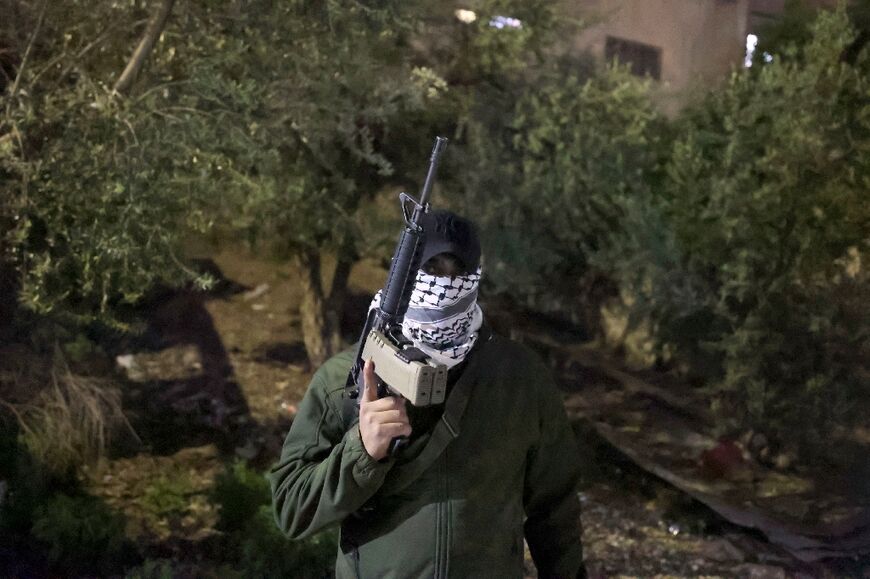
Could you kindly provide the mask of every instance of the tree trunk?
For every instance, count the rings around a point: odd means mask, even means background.
[[[321,262],[320,255],[315,251],[307,251],[299,256],[298,261],[302,270],[301,275],[302,300],[300,306],[301,327],[305,349],[312,367],[319,367],[329,356],[326,327],[325,302],[321,278]]]
[[[121,94],[127,93],[139,74],[156,41],[162,33],[169,15],[176,0],[164,0],[149,23],[142,38],[114,87],[115,92]]]
[[[304,345],[311,365],[316,368],[343,348],[340,323],[351,269],[356,260],[356,256],[351,249],[340,251],[336,263],[329,294],[324,291],[322,279],[322,261],[319,252],[312,250],[305,251],[298,258],[302,271],[301,283],[303,295],[300,310],[300,314]]]

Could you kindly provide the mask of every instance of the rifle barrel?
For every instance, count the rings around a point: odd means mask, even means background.
[[[437,137],[431,155],[429,169],[423,187],[420,198],[420,205],[425,206],[428,200],[435,177],[440,158],[447,145],[448,139],[443,137]]]

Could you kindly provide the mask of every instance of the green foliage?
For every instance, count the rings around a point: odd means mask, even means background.
[[[462,64],[468,69],[465,74],[498,83],[513,75],[522,73],[524,67],[531,61],[530,52],[537,53],[533,56],[540,57],[542,50],[552,44],[560,28],[553,2],[541,2],[531,3],[520,0],[486,0],[475,7],[479,17],[470,25],[458,25],[473,29],[467,37],[467,44],[461,47],[464,53]],[[513,18],[521,23],[521,27],[508,27],[500,28],[491,25],[491,20],[498,16]]]
[[[227,533],[233,565],[239,569],[243,577],[260,578],[287,576],[312,578],[331,576],[337,548],[337,531],[329,530],[302,541],[292,541],[282,534],[275,523],[271,505],[271,492],[267,481],[263,474],[254,470],[241,461],[236,461],[217,481],[212,498],[220,507],[220,520],[219,527]]]
[[[571,263],[578,261],[570,249],[554,253],[553,229],[545,222],[536,196],[549,193],[535,188],[545,184],[526,181],[523,164],[539,153],[531,153],[536,144],[523,141],[523,133],[540,122],[541,128],[557,126],[561,120],[548,118],[547,106],[574,105],[571,89],[561,88],[565,80],[577,90],[591,70],[588,61],[560,54],[565,44],[556,42],[577,32],[577,23],[563,19],[555,2],[517,2],[510,0],[488,0],[474,5],[477,18],[471,25],[453,19],[438,30],[440,37],[429,39],[438,58],[431,64],[448,83],[447,108],[436,122],[456,128],[440,177],[439,204],[466,214],[480,224],[483,238],[486,275],[484,279],[492,290],[509,293],[540,307],[551,301],[552,294],[539,284],[540,278],[570,266],[563,257],[569,254]],[[516,18],[522,26],[499,28],[490,24],[498,16]],[[540,134],[531,140],[549,138]]]
[[[254,579],[276,577],[323,578],[332,576],[334,572],[334,563],[338,546],[338,532],[334,529],[323,531],[307,539],[299,541],[292,541],[282,534],[275,523],[271,505],[263,505],[246,524],[242,532],[237,535],[240,554],[238,565],[244,576]]]
[[[549,84],[538,91],[528,91],[521,96],[510,126],[516,132],[512,142],[513,153],[522,159],[520,188],[512,201],[514,223],[529,210],[536,210],[543,218],[538,224],[541,234],[549,233],[551,250],[561,263],[567,255],[583,266],[584,258],[599,249],[620,226],[626,200],[649,195],[658,159],[655,152],[658,139],[658,115],[654,110],[645,84],[639,82],[624,69],[611,68],[585,81],[570,76],[560,84]]]
[[[168,473],[162,473],[149,482],[140,500],[141,506],[148,512],[159,518],[183,513],[188,508],[190,501],[190,496],[197,492],[196,483],[186,470],[175,470]]]
[[[228,201],[227,224],[286,256],[352,244],[355,236],[353,217],[362,200],[372,195],[397,169],[382,143],[398,140],[395,133],[405,115],[440,97],[444,84],[431,70],[412,66],[400,51],[411,26],[408,15],[414,3],[388,2],[377,6],[257,2],[242,9],[232,25],[205,15],[199,21],[209,28],[209,41],[219,43],[221,52],[202,56],[190,76],[189,106],[208,110],[220,123],[196,135],[203,160],[222,169],[216,176]]]
[[[495,131],[481,126],[477,134],[483,153],[467,194],[473,207],[484,208],[480,218],[489,234],[488,275],[495,288],[522,297],[537,306],[567,312],[577,301],[580,278],[590,270],[590,260],[617,236],[628,234],[621,225],[631,204],[647,202],[658,179],[664,123],[650,100],[648,86],[621,68],[611,66],[585,79],[556,70],[521,88],[503,129],[494,124]],[[541,278],[554,281],[546,286],[537,283]]]
[[[486,88],[490,110],[471,118],[466,126],[468,159],[462,168],[467,187],[461,205],[484,225],[488,278],[492,288],[568,316],[579,303],[587,308],[599,305],[582,294],[603,276],[618,283],[629,309],[629,323],[648,321],[661,356],[706,379],[724,428],[764,423],[766,428],[811,424],[823,429],[834,420],[861,414],[862,386],[868,379],[867,237],[870,221],[865,195],[870,180],[867,51],[856,53],[855,34],[843,10],[819,15],[803,45],[782,48],[771,64],[735,72],[728,84],[672,123],[656,114],[647,85],[618,68],[594,71],[589,77],[564,72],[563,62],[512,78],[510,96]]]
[[[70,496],[63,494],[58,494],[36,510],[32,530],[33,536],[49,545],[49,559],[55,563],[78,566],[91,566],[98,562],[108,560],[122,552],[124,545],[124,522],[122,517],[113,511],[100,500],[89,496]]]
[[[475,5],[478,21],[466,25],[450,17],[450,8],[390,0],[373,5],[266,1],[179,3],[133,92],[122,99],[108,89],[137,39],[136,22],[149,15],[142,2],[46,2],[46,13],[13,94],[6,94],[0,127],[0,262],[12,263],[21,279],[21,299],[30,309],[83,321],[97,318],[118,324],[117,309],[136,300],[156,281],[175,283],[194,277],[175,257],[180,238],[218,223],[222,229],[271,247],[278,255],[304,257],[319,274],[315,257],[322,248],[353,256],[379,221],[358,210],[394,184],[413,184],[434,132],[453,137],[438,196],[483,225],[488,284],[534,305],[565,312],[599,305],[585,300],[590,278],[614,280],[631,300],[631,317],[649,320],[661,352],[701,373],[715,388],[715,403],[735,422],[822,421],[856,412],[867,372],[867,251],[870,122],[865,2],[812,20],[794,1],[778,31],[763,35],[759,50],[775,53],[774,62],[735,72],[729,83],[671,124],[655,112],[647,85],[618,67],[595,70],[556,52],[554,40],[564,34],[552,3],[486,0]],[[228,530],[253,522],[262,480],[237,464],[218,492]],[[23,1],[2,27],[21,56],[40,17],[38,9]],[[151,497],[157,510],[178,509],[178,495],[167,480]],[[498,15],[519,18],[523,28],[495,29],[488,21]],[[87,341],[66,344],[71,357],[87,357]],[[847,11],[865,36],[849,28]]]
[[[867,75],[840,57],[854,38],[844,11],[821,14],[812,29],[812,38],[798,58],[796,49],[757,71],[736,72],[730,83],[682,121],[680,137],[675,140],[660,201],[630,214],[626,229],[638,232],[606,253],[623,284],[639,296],[638,304],[657,319],[659,340],[674,346],[684,360],[702,352],[715,362],[716,406],[725,422],[787,426],[801,424],[807,437],[833,420],[858,413],[867,379],[868,328],[870,324],[866,278],[867,233],[870,222],[866,193],[870,177],[870,123],[865,102],[870,90]]]
[[[123,311],[157,283],[176,285],[192,280],[205,287],[212,281],[187,269],[178,257],[180,240],[191,232],[202,233],[219,224],[214,234],[241,236],[283,258],[301,258],[316,271],[321,250],[339,251],[353,261],[360,236],[355,219],[357,208],[398,175],[408,143],[418,144],[417,135],[405,129],[409,119],[443,97],[447,83],[430,68],[416,64],[409,54],[412,35],[419,24],[415,2],[393,0],[372,5],[238,0],[224,3],[176,3],[167,26],[133,89],[123,98],[109,89],[136,41],[136,21],[149,14],[136,2],[105,3],[92,10],[83,2],[72,2],[66,12],[51,6],[39,31],[38,51],[21,73],[21,89],[12,95],[0,128],[0,172],[8,177],[9,203],[0,207],[0,222],[10,226],[0,243],[0,261],[11,261],[21,278],[20,301],[36,312],[72,318],[75,322],[97,320],[123,326]],[[37,29],[35,21],[24,18],[17,24]],[[102,21],[119,23],[101,31]],[[413,167],[426,153],[422,146]]]
[[[220,528],[227,530],[238,530],[243,528],[246,522],[256,515],[260,508],[271,503],[271,493],[267,479],[260,473],[248,467],[244,461],[238,460],[217,479],[212,498],[220,507]]]
[[[765,66],[765,54],[775,58],[783,57],[790,58],[800,57],[804,47],[811,43],[813,35],[813,24],[821,8],[812,4],[806,0],[786,0],[782,13],[778,18],[772,20],[761,28],[758,33],[759,40],[753,59],[753,66]],[[865,1],[845,2],[846,13],[856,31],[866,37],[858,42],[862,44],[867,42],[867,36],[870,32],[870,4]],[[853,47],[849,47],[843,58],[850,59],[850,52]]]
[[[0,124],[0,172],[3,176],[4,205],[0,206],[0,222],[6,224],[0,243],[0,258],[13,264],[21,278],[20,301],[39,314],[53,313],[84,322],[96,318],[118,323],[113,311],[117,305],[133,303],[158,279],[176,283],[194,277],[175,257],[178,240],[186,229],[206,229],[209,220],[203,214],[195,181],[183,177],[197,171],[189,165],[184,123],[169,113],[161,93],[151,93],[129,100],[113,95],[107,87],[112,71],[120,71],[133,31],[118,26],[101,30],[105,21],[127,21],[142,13],[131,3],[99,4],[71,2],[63,7],[51,5],[40,29],[34,23],[9,21],[8,26],[31,24],[36,48],[20,74],[17,93],[8,95]]]
[[[161,559],[148,559],[141,565],[128,571],[125,575],[125,579],[174,579],[175,575],[173,566],[171,560]]]
[[[64,355],[70,359],[72,363],[81,363],[95,355],[105,355],[101,350],[99,346],[82,333],[79,332],[74,334],[71,338],[61,345],[62,350]]]
[[[772,56],[779,56],[785,51],[794,50],[808,43],[811,39],[811,25],[817,10],[804,0],[785,0],[781,16],[761,28],[758,34],[759,39],[753,59],[753,66],[764,66],[765,54]]]

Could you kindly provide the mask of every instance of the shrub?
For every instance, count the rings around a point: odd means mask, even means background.
[[[220,528],[226,531],[229,544],[227,554],[231,556],[232,562],[244,577],[263,578],[286,576],[305,578],[327,577],[332,573],[337,546],[337,531],[329,530],[303,541],[292,541],[282,534],[275,522],[272,511],[270,486],[264,475],[247,466],[244,461],[237,461],[218,479],[212,497],[220,506]]]
[[[27,402],[7,403],[7,407],[18,419],[22,441],[33,457],[53,473],[62,475],[80,466],[94,461],[104,454],[113,434],[121,427],[129,427],[122,410],[120,393],[114,384],[104,379],[77,375],[71,372],[62,354],[55,350],[54,363],[47,375],[27,370],[14,377],[10,388],[20,392],[26,392],[32,397]]]
[[[247,521],[254,517],[262,506],[270,504],[271,500],[271,491],[267,480],[264,475],[248,467],[244,461],[239,460],[229,467],[217,480],[212,496],[213,500],[220,506],[220,520],[219,525],[221,529],[230,531],[242,529]]]
[[[49,546],[49,557],[52,562],[70,566],[91,568],[95,565],[111,562],[112,558],[120,554],[125,546],[124,529],[124,519],[99,499],[89,496],[70,496],[60,493],[35,510],[32,535]]]
[[[282,534],[276,525],[270,504],[260,507],[256,513],[245,525],[244,529],[236,535],[240,554],[238,565],[244,576],[252,578],[295,577],[303,579],[325,578],[333,575],[337,546],[337,531],[333,528],[301,541],[292,541]]]
[[[870,177],[867,149],[870,138],[870,123],[865,104],[870,84],[865,57],[852,64],[841,59],[854,37],[843,9],[818,16],[811,41],[797,58],[797,49],[786,50],[767,66],[736,72],[728,85],[682,119],[661,192],[652,202],[634,202],[634,212],[625,212],[631,234],[623,236],[598,258],[639,298],[634,308],[654,315],[660,346],[673,348],[684,361],[703,354],[709,362],[715,403],[725,428],[750,425],[793,431],[809,440],[837,420],[861,414],[868,374],[870,311],[866,278],[870,208],[866,201],[866,185]]]
[[[535,307],[568,316],[584,308],[581,278],[590,272],[593,257],[623,231],[627,203],[649,197],[655,185],[661,158],[665,157],[659,143],[664,137],[664,120],[656,111],[647,84],[620,67],[607,67],[584,77],[569,71],[552,71],[518,87],[517,101],[485,126],[473,123],[478,162],[468,180],[470,205],[481,209],[475,217],[481,221],[488,261],[486,279],[497,292],[505,292]]]
[[[647,86],[618,68],[610,68],[583,79],[574,74],[539,74],[532,83],[518,82],[518,99],[497,101],[496,111],[468,123],[468,135],[474,149],[468,172],[467,207],[479,208],[486,244],[488,281],[496,291],[505,291],[539,308],[570,315],[572,310],[599,306],[584,291],[612,292],[614,281],[624,298],[628,321],[650,332],[659,357],[705,381],[724,430],[749,426],[798,432],[808,441],[838,420],[862,415],[870,367],[870,310],[866,268],[870,241],[870,204],[866,203],[870,125],[866,101],[870,85],[868,49],[856,39],[844,10],[820,13],[807,45],[779,50],[772,63],[735,71],[729,82],[671,123],[656,113]]]

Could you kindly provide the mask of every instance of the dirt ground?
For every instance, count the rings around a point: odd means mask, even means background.
[[[166,295],[151,306],[151,327],[144,341],[126,343],[115,359],[132,383],[130,403],[144,410],[133,422],[141,432],[144,446],[138,455],[112,461],[90,478],[94,492],[110,500],[137,521],[133,489],[139,479],[135,473],[156,468],[188,469],[198,474],[197,483],[204,489],[217,464],[218,448],[265,467],[277,457],[282,440],[311,376],[301,341],[298,311],[300,298],[294,266],[264,259],[245,251],[233,249],[203,254],[224,280],[209,297],[188,293]],[[828,568],[800,566],[755,535],[725,523],[709,511],[633,465],[596,437],[590,428],[580,423],[574,425],[582,446],[586,467],[580,497],[583,506],[584,544],[588,569],[593,577],[747,577],[756,578],[870,576],[870,571],[855,575],[854,568],[841,574]],[[181,555],[189,543],[209,536],[216,515],[205,507],[172,524],[138,518],[141,539],[162,546],[168,556]],[[351,337],[369,297],[383,282],[385,270],[365,261],[354,269],[350,280],[353,308],[346,322]],[[175,414],[177,429],[165,427],[166,412]],[[149,422],[148,413],[160,413],[162,423]],[[529,559],[527,576],[536,576]]]

